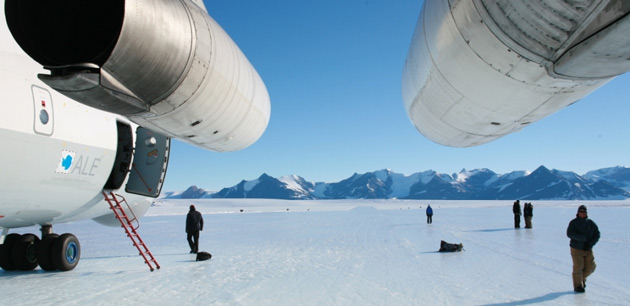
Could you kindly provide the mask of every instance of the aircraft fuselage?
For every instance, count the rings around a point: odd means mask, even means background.
[[[76,102],[52,90],[36,78],[35,71],[45,71],[18,48],[16,43],[0,45],[0,55],[3,60],[3,67],[0,71],[1,87],[0,138],[6,144],[0,155],[2,165],[0,179],[0,227],[8,228],[65,222],[77,219],[98,217],[109,212],[109,207],[105,204],[101,192],[113,168],[118,142],[117,121],[132,124],[123,117],[95,109]],[[6,27],[0,27],[2,42],[13,41]]]

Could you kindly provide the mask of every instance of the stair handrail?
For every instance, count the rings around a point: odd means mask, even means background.
[[[130,225],[133,227],[132,223],[135,219],[137,226],[134,227],[135,231],[139,228],[140,224],[138,217],[135,214],[133,210],[126,200],[125,197],[120,194],[116,194],[112,191],[110,193],[114,199],[114,201],[120,205],[123,201],[130,212],[133,217],[133,218],[129,220]],[[119,196],[122,200],[121,202],[117,201],[117,196]],[[121,209],[123,209],[124,211],[124,209],[121,205]]]

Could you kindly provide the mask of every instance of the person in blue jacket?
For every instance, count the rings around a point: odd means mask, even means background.
[[[430,205],[428,205],[426,209],[427,221],[428,224],[430,224],[432,223],[432,219],[433,211]]]
[[[573,264],[573,269],[572,273],[574,292],[585,292],[586,282],[586,278],[595,271],[596,266],[592,248],[598,241],[600,237],[600,233],[595,222],[588,218],[586,206],[582,205],[578,207],[578,212],[575,219],[570,222],[567,229],[567,235],[570,239],[570,245]]]

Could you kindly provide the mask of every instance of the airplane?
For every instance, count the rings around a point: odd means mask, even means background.
[[[520,1],[500,0],[426,0],[419,16],[405,63],[402,78],[402,91],[405,110],[418,131],[435,143],[452,147],[470,147],[484,144],[519,130],[579,100],[602,86],[615,77],[630,70],[630,1],[614,0],[592,0],[578,1],[556,0]]]
[[[51,227],[56,224],[88,219],[110,226],[121,226],[108,196],[122,198],[135,216],[143,216],[151,204],[151,199],[159,196],[167,171],[171,137],[212,151],[227,152],[243,149],[259,139],[268,125],[270,114],[270,98],[261,77],[230,37],[209,15],[202,0],[158,0],[58,1],[6,0],[1,9],[6,21],[0,27],[0,56],[2,60],[0,71],[0,137],[5,145],[0,154],[2,165],[0,173],[0,266],[5,270],[31,270],[39,266],[46,271],[69,271],[77,266],[81,253],[79,240],[72,233],[54,234]],[[41,235],[9,233],[10,228],[41,226]]]

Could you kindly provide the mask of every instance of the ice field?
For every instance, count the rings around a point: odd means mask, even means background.
[[[4,305],[362,305],[628,305],[630,298],[630,263],[627,259],[630,249],[629,237],[630,201],[577,202],[573,201],[544,202],[534,201],[533,229],[513,229],[512,201],[434,201],[368,200],[311,201],[256,200],[158,200],[141,221],[139,232],[162,268],[151,273],[121,228],[105,227],[90,220],[53,226],[55,233],[72,232],[80,239],[82,250],[81,261],[75,270],[67,272],[45,272],[39,269],[28,272],[8,272],[0,270],[0,292]],[[589,279],[585,294],[574,294],[571,280],[571,264],[566,228],[581,203],[589,206],[589,217],[597,223],[601,232],[601,239],[594,249],[598,269]],[[200,250],[211,252],[213,259],[197,263],[189,251],[184,230],[185,216],[191,203],[204,215],[205,226],[200,239]],[[438,253],[440,240],[464,244],[465,251],[457,253]],[[426,224],[425,209],[428,202],[434,209],[433,224]],[[14,231],[38,233],[39,228],[27,228]]]

